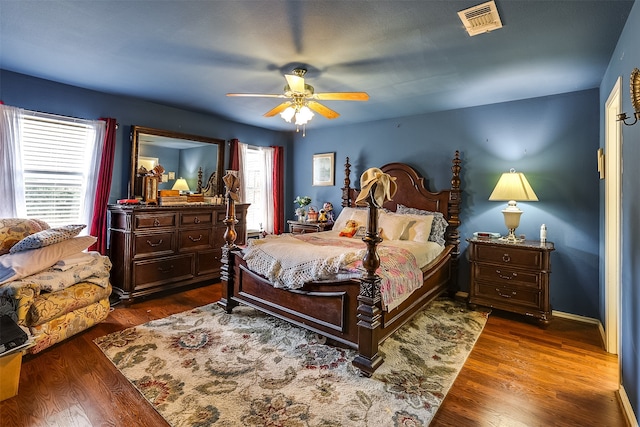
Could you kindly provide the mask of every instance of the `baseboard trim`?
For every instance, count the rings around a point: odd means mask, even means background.
[[[600,335],[603,346],[606,351],[606,336],[604,328],[600,320],[598,319],[588,317],[574,314],[565,312],[557,311],[552,311],[552,315],[557,317],[564,318],[585,323],[597,325]]]
[[[625,414],[628,426],[633,427],[639,427],[638,421],[632,406],[624,388],[621,384],[620,387],[616,394],[623,408],[623,411]]]

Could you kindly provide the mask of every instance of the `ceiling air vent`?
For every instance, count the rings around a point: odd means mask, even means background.
[[[466,29],[469,35],[473,36],[491,31],[502,27],[502,23],[494,1],[493,0],[458,12],[458,14]]]

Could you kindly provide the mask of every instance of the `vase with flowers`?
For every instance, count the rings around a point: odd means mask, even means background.
[[[306,215],[306,211],[305,207],[309,205],[311,202],[311,198],[308,196],[297,196],[295,200],[293,201],[299,206],[296,210],[296,214],[299,222],[304,222],[305,220]]]

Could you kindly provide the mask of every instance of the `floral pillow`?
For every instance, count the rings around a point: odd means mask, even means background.
[[[50,228],[46,222],[40,220],[23,218],[0,218],[0,256],[9,253],[12,246],[13,246],[24,238],[30,235]]]
[[[435,212],[406,207],[398,203],[396,213],[401,214],[429,215],[433,215],[433,219],[431,227],[431,231],[428,240],[435,242],[445,247],[445,233],[448,226],[448,223],[441,212]]]
[[[11,247],[10,252],[12,254],[28,250],[41,248],[70,239],[78,235],[87,225],[81,224],[83,225],[68,225],[41,231],[27,236]]]

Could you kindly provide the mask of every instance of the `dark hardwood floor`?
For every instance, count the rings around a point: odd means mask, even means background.
[[[604,352],[597,326],[559,318],[555,319],[546,331],[510,315],[493,313],[471,354],[431,425],[436,426],[626,426],[625,417],[615,393],[618,373],[617,357]],[[23,361],[18,395],[0,403],[0,427],[64,426],[164,426],[168,425],[103,355],[91,340],[109,333],[215,301],[220,298],[220,286],[216,284],[144,301],[129,306],[117,305],[106,321],[35,356],[26,356]]]

